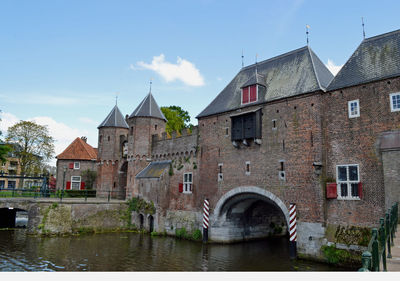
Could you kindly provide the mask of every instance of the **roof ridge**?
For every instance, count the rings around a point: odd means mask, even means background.
[[[288,52],[271,58],[246,66],[242,68],[241,67],[240,73],[242,70],[246,70],[251,68],[257,65],[263,64],[274,60],[279,59],[286,56],[290,55],[294,53],[302,51],[302,50],[307,48],[307,46],[306,46],[299,48]]]
[[[364,42],[371,41],[382,38],[388,36],[389,36],[395,33],[400,33],[400,29],[399,29],[392,31],[381,34],[374,36],[366,38],[361,42]]]
[[[320,82],[319,77],[317,73],[314,61],[313,56],[311,52],[312,51],[310,47],[308,45],[307,47],[308,51],[311,61],[311,62],[313,69],[314,75],[316,79],[320,89],[324,90],[326,89],[322,87]]]
[[[88,143],[84,142],[81,138],[77,138],[80,139],[80,142],[83,146],[86,152],[88,153],[89,157],[92,157],[92,152],[91,154],[88,150],[88,147],[86,146],[90,146],[91,147]]]

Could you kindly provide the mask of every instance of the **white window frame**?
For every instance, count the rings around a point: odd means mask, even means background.
[[[399,103],[399,107],[395,109],[393,103],[393,96],[400,96],[400,92],[396,92],[398,93],[394,93],[390,94],[390,102],[391,112],[395,112],[400,111],[400,105]]]
[[[362,182],[360,180],[360,173],[359,164],[339,164],[341,165],[336,165],[336,175],[337,191],[337,195],[338,195],[337,199],[346,200],[360,200],[360,196],[352,196],[351,191],[351,184],[354,183],[360,184],[358,183]],[[357,168],[357,173],[358,179],[356,180],[350,180],[349,177],[349,167],[352,166],[356,166]],[[346,179],[345,181],[339,180],[339,167],[346,167]],[[347,184],[347,191],[348,195],[346,196],[342,196],[341,193],[341,186],[339,186],[343,183]]]
[[[74,162],[74,170],[79,170],[80,168],[80,162]]]
[[[251,162],[250,161],[246,161],[245,164],[245,175],[249,176],[250,174],[251,176]],[[247,171],[247,164],[249,167],[249,171]]]
[[[360,103],[358,98],[357,100],[353,100],[348,102],[348,114],[349,118],[355,118],[360,116]],[[357,105],[357,113],[355,114],[352,113],[351,107],[352,103],[356,103]]]
[[[81,176],[71,176],[71,190],[80,190],[81,186]],[[78,188],[76,188],[78,189],[74,188],[74,183],[78,183]],[[79,178],[79,181],[76,179]]]
[[[190,173],[184,173],[183,176],[183,193],[191,194],[192,193],[193,181],[193,175],[190,171]],[[185,177],[187,174],[187,179],[185,182]],[[189,174],[190,176],[190,181],[189,178]]]
[[[223,181],[223,173],[221,173],[219,172],[224,170],[222,170],[223,164],[224,163],[219,163],[218,166],[218,182]]]
[[[254,85],[254,84],[252,85],[250,85],[241,89],[241,105],[245,105],[254,103],[258,101],[258,84],[255,84],[256,87],[256,100],[252,102],[250,102],[250,87]],[[249,102],[245,103],[243,103],[243,90],[244,88],[248,88],[248,92],[249,98],[248,97]]]

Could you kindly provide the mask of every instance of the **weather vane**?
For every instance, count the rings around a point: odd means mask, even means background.
[[[365,39],[365,33],[364,24],[363,17],[360,19],[362,19],[362,23],[363,35],[363,39]]]
[[[306,35],[307,47],[309,44],[309,30],[310,26],[307,24],[306,25]]]
[[[242,61],[242,69],[244,66],[244,57],[243,50],[242,48],[242,53],[241,57]]]
[[[150,92],[151,94],[152,86],[152,82],[153,78],[150,78],[150,83],[149,81],[150,85]]]
[[[118,96],[119,92],[116,92],[115,94],[116,106],[118,101]]]

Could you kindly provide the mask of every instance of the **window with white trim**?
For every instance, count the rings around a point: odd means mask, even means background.
[[[348,101],[348,110],[349,118],[353,118],[361,116],[360,115],[360,113],[359,100]]]
[[[183,178],[183,193],[192,193],[192,183],[193,185],[192,173],[184,173]]]
[[[398,93],[394,93],[390,94],[390,98],[391,112],[400,111],[400,92]]]
[[[360,181],[359,172],[359,168],[358,164],[350,164],[346,165],[337,165],[337,185],[338,199],[359,199],[359,185]]]
[[[256,84],[248,86],[242,88],[241,104],[243,105],[246,104],[256,102],[258,99],[258,88]]]
[[[81,181],[81,177],[79,176],[72,176],[71,179],[71,189],[74,190],[78,190],[80,189]]]
[[[74,169],[80,169],[80,162],[74,162]]]
[[[223,173],[222,171],[223,163],[219,163],[218,166],[218,181],[223,181]]]

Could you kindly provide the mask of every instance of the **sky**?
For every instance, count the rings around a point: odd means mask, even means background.
[[[40,0],[30,1],[0,0],[0,130],[6,135],[7,128],[22,120],[32,120],[42,125],[47,125],[51,134],[55,139],[56,154],[61,153],[76,137],[87,136],[89,144],[97,148],[97,128],[114,106],[118,96],[118,106],[124,115],[131,114],[149,91],[149,84],[152,79],[152,93],[159,106],[179,105],[190,113],[192,124],[197,124],[196,116],[207,106],[241,69],[243,52],[245,66],[260,61],[306,46],[306,25],[309,25],[309,46],[335,75],[363,40],[361,18],[364,18],[366,38],[399,29],[398,12],[400,8],[400,1],[312,1],[304,0],[256,1],[213,0],[181,1],[124,1],[118,0],[108,1]]]

